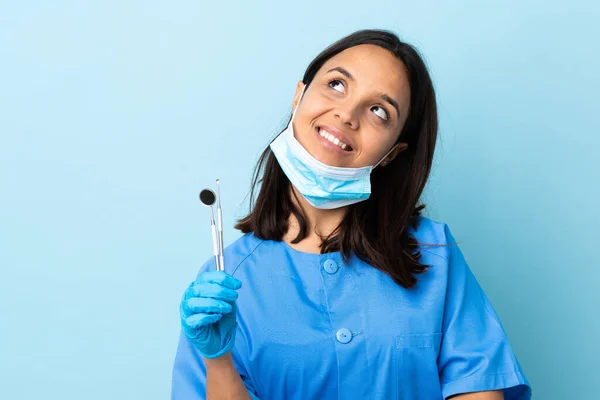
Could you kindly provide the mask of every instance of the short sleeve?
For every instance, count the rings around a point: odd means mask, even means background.
[[[504,389],[504,400],[531,400],[531,388],[510,345],[502,325],[488,298],[475,278],[448,227],[445,227],[448,260],[448,279],[443,320],[443,333],[438,362],[443,398],[462,393]]]
[[[171,400],[206,400],[206,369],[203,358],[194,345],[181,330],[172,373]],[[234,347],[232,350],[232,357],[235,365],[250,395],[253,400],[259,400],[257,396],[254,388],[238,352]],[[214,269],[214,258],[205,263],[198,274],[202,273],[210,268]],[[236,333],[236,347],[239,340],[243,340],[238,325],[238,330]]]
[[[206,371],[204,362],[202,357],[193,344],[182,332],[181,332],[174,364],[172,377],[171,400],[206,400]],[[231,350],[234,363],[250,395],[253,400],[258,400],[256,392],[248,375],[243,366],[235,349]]]

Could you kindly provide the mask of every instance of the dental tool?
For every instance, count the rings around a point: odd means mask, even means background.
[[[220,194],[220,180],[216,178],[217,192],[217,205],[218,227],[218,232],[219,254],[221,270],[224,270],[224,264],[223,233],[222,216],[222,212]]]
[[[213,246],[213,252],[215,257],[216,269],[221,270],[218,244],[216,232],[215,221],[213,207],[212,207],[215,202],[215,194],[212,190],[208,189],[203,189],[199,195],[200,201],[206,206],[210,208],[211,216],[211,226]]]

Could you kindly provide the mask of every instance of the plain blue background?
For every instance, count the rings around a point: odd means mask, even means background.
[[[233,222],[246,211],[251,173],[260,152],[288,119],[295,87],[309,62],[328,44],[360,28],[389,28],[420,49],[429,66],[439,99],[440,139],[434,168],[425,197],[429,217],[449,224],[470,265],[498,313],[537,399],[596,399],[600,351],[598,231],[600,125],[598,121],[600,5],[578,1],[390,1],[291,2],[108,1],[2,2],[0,8],[0,319],[0,399],[168,399],[171,371],[179,331],[178,305],[182,292],[212,253],[208,210],[198,202],[198,192],[221,178],[226,244],[239,237]]]

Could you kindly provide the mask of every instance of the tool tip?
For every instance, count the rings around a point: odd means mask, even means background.
[[[200,192],[199,196],[200,200],[204,205],[211,206],[215,201],[215,195],[213,191],[209,189],[205,189]]]

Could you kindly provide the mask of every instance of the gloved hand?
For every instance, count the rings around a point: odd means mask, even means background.
[[[200,274],[196,280],[189,285],[183,296],[180,307],[180,315],[183,333],[191,340],[202,355],[207,358],[217,358],[231,350],[235,343],[236,321],[236,308],[235,301],[239,294],[235,291],[241,287],[241,282],[222,271],[208,271]]]

